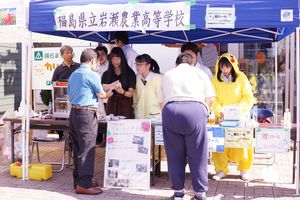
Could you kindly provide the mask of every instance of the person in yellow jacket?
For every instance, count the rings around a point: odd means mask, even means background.
[[[216,94],[214,105],[214,109],[217,119],[223,120],[224,115],[222,112],[222,107],[232,105],[239,105],[241,113],[241,115],[249,113],[254,103],[254,99],[250,84],[245,74],[240,71],[238,67],[238,61],[231,53],[226,53],[221,55],[218,59],[216,63],[215,70],[215,74],[212,79],[212,83]],[[224,177],[228,174],[228,162],[237,162],[240,173],[243,180],[248,181],[250,180],[249,174],[248,172],[252,165],[253,159],[253,148],[225,148],[223,152],[213,152],[212,156],[215,166],[216,174],[213,176],[213,180],[219,180]]]
[[[152,58],[147,54],[143,54],[136,57],[135,61],[136,61],[137,74],[136,83],[136,88],[133,95],[134,100],[133,107],[134,105],[135,118],[140,119],[146,119],[161,118],[161,113],[162,109],[158,100],[158,91],[162,77],[162,75],[158,73],[151,72],[151,67]]]

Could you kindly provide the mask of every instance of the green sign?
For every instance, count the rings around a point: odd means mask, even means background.
[[[43,60],[43,51],[35,51],[34,54],[34,60],[37,61]]]

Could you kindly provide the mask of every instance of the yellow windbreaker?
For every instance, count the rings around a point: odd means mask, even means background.
[[[219,57],[216,63],[215,70],[215,74],[212,79],[212,83],[216,94],[214,104],[214,109],[218,120],[219,116],[223,106],[235,104],[239,104],[241,109],[241,113],[249,113],[254,103],[254,97],[252,91],[251,86],[245,74],[239,70],[238,65],[238,61],[233,55],[229,53],[225,53]],[[236,81],[234,82],[226,83],[225,81],[221,82],[217,78],[217,74],[219,69],[218,64],[219,66],[219,60],[223,57],[228,59],[232,65],[237,75]]]

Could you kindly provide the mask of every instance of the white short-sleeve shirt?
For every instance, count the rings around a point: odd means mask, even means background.
[[[137,74],[137,70],[135,64],[135,59],[138,55],[136,51],[128,44],[122,47],[124,53],[127,60],[127,62],[129,66],[135,73],[136,74]]]
[[[173,101],[193,101],[200,102],[206,105],[205,102],[205,98],[214,97],[215,93],[211,82],[207,75],[201,70],[195,67],[185,63],[183,63],[172,69],[165,74],[161,82],[161,85],[158,96],[161,103],[165,103]]]

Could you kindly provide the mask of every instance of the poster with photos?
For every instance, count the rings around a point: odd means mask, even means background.
[[[151,120],[136,119],[132,120],[128,119],[129,120],[110,121],[108,122],[107,131],[107,140],[104,173],[104,187],[111,188],[141,189],[150,190],[150,155],[151,151],[150,147],[151,135]]]

